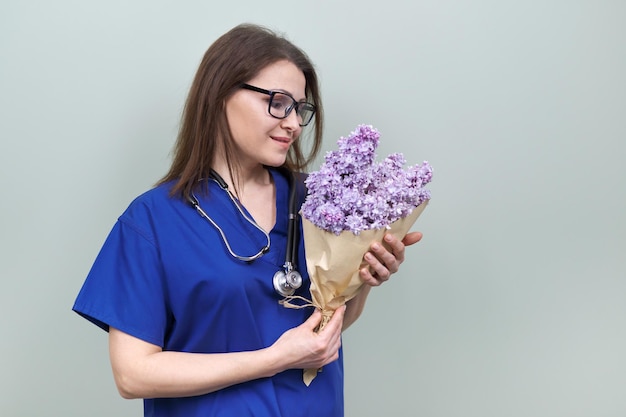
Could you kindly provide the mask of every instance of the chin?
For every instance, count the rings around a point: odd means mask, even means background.
[[[276,159],[269,161],[264,162],[263,165],[267,166],[268,167],[278,168],[285,164],[286,158],[281,158],[283,159]]]

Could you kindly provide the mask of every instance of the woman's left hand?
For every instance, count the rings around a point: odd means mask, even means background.
[[[417,232],[409,233],[401,240],[388,233],[384,237],[385,242],[389,245],[391,251],[389,251],[381,244],[376,242],[371,245],[370,250],[364,256],[365,260],[370,266],[361,268],[360,272],[360,276],[364,283],[371,286],[378,286],[387,281],[393,273],[397,272],[401,264],[404,260],[405,252],[405,247],[416,243],[420,241],[423,233]]]

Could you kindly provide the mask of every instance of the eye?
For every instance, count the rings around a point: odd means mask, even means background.
[[[307,102],[300,102],[299,104],[298,102],[298,107],[297,109],[298,113],[304,113],[313,112],[315,111],[315,107],[311,104]]]
[[[279,93],[275,93],[272,100],[271,105],[272,108],[276,110],[283,110],[283,111],[290,107],[293,103],[293,100],[289,97],[283,94]]]

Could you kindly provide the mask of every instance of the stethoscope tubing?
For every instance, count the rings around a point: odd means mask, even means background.
[[[243,211],[239,209],[243,216],[247,220],[264,234],[266,238],[266,244],[260,251],[253,255],[249,256],[239,255],[234,252],[223,230],[200,206],[197,197],[192,193],[190,202],[202,217],[209,221],[219,233],[230,255],[235,258],[245,262],[251,262],[259,258],[269,251],[271,242],[269,236],[256,222],[248,220],[248,218]]]
[[[296,269],[295,259],[297,258],[298,232],[298,223],[296,181],[293,173],[288,172],[289,180],[289,206],[288,223],[287,244],[285,256],[285,262],[282,269],[276,272],[273,278],[273,285],[277,293],[283,296],[291,296],[302,284],[302,278],[300,274]],[[201,207],[198,199],[192,191],[188,201],[204,219],[205,219],[217,230],[221,237],[229,254],[236,259],[246,262],[251,262],[261,257],[270,250],[271,240],[269,234],[257,224],[255,220],[246,214],[237,200],[228,188],[227,184],[219,174],[211,169],[209,178],[217,183],[228,195],[230,199],[244,219],[261,232],[266,237],[266,245],[254,255],[249,255],[245,256],[236,254],[232,248],[226,235],[223,230]]]

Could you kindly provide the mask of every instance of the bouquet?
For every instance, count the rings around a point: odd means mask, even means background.
[[[305,181],[308,189],[308,194],[301,208],[307,267],[311,282],[310,290],[312,298],[310,304],[322,310],[323,318],[318,331],[324,327],[336,309],[357,295],[363,284],[358,271],[366,265],[363,256],[375,240],[386,246],[383,237],[387,231],[402,239],[422,212],[430,198],[430,192],[423,187],[430,182],[432,177],[432,168],[427,162],[404,169],[405,160],[402,154],[396,153],[390,155],[380,162],[375,162],[380,133],[370,125],[360,125],[347,137],[341,137],[338,142],[338,150],[326,153],[324,162],[318,171],[310,174]],[[315,376],[318,370],[304,370],[304,381],[308,386]]]

